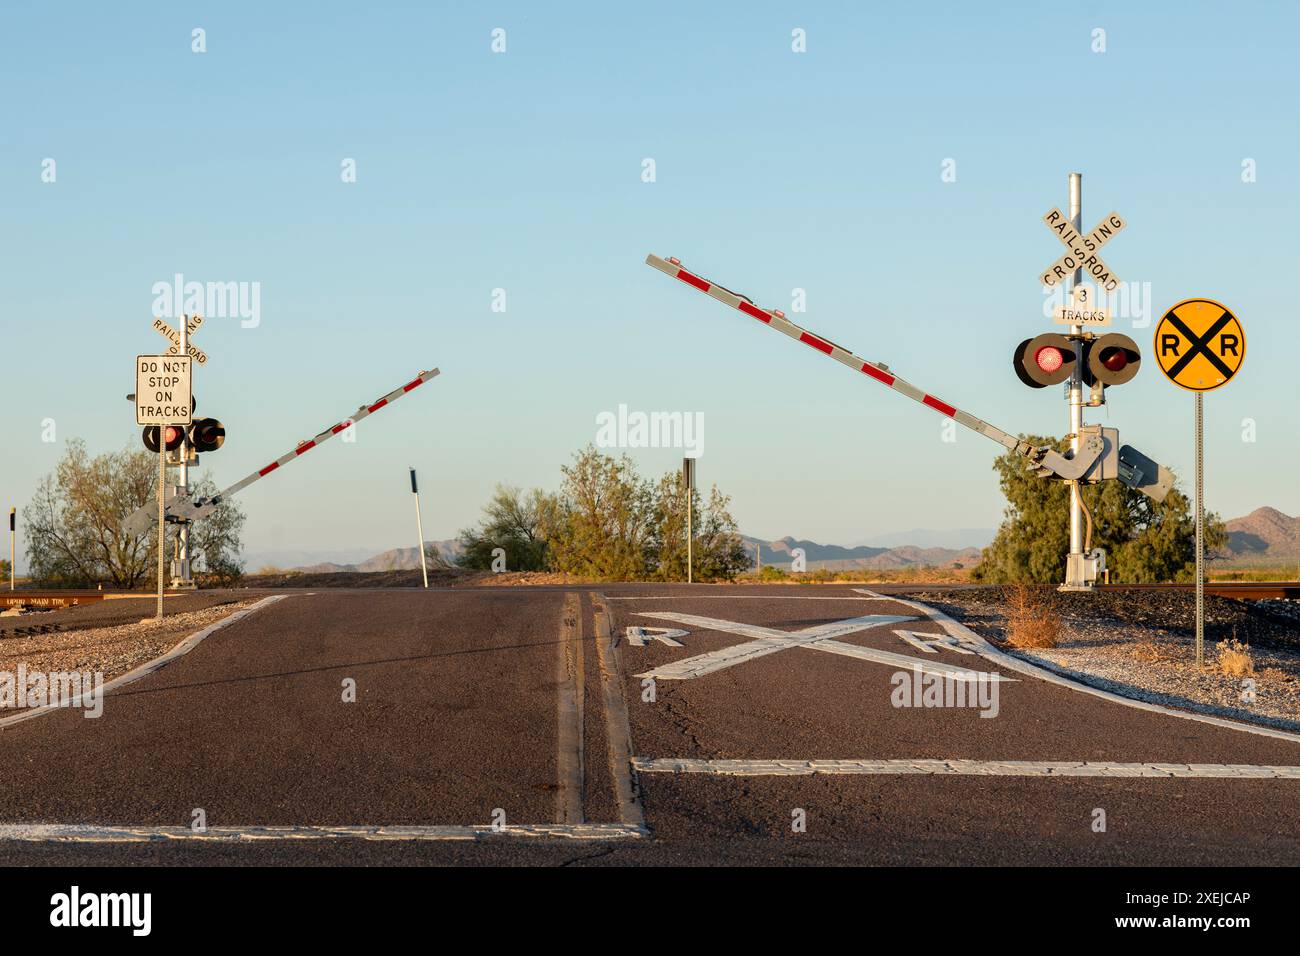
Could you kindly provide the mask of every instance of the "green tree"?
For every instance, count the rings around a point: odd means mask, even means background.
[[[144,450],[128,448],[91,457],[81,439],[71,439],[54,472],[42,478],[32,501],[23,509],[30,577],[39,585],[61,587],[90,587],[101,583],[124,589],[135,588],[156,577],[157,530],[155,525],[136,535],[125,530],[125,519],[142,506],[157,501],[158,457]],[[239,532],[245,518],[232,502],[223,502],[212,515],[195,523],[190,543],[197,567],[226,582],[239,575]],[[195,487],[199,494],[212,494],[217,489],[207,479]],[[171,556],[175,531],[171,525],[165,554]]]
[[[656,485],[641,477],[629,456],[613,457],[588,446],[575,454],[573,462],[562,469],[563,483],[554,495],[536,489],[524,495],[518,488],[499,485],[486,506],[479,526],[460,532],[461,554],[457,563],[466,568],[492,569],[494,548],[504,548],[508,570],[550,569],[600,581],[685,580],[687,556],[686,495],[679,471],[667,472]],[[707,505],[702,507],[698,494],[693,495],[694,578],[702,581],[732,578],[752,563],[728,509],[730,500],[713,487]]]
[[[239,581],[243,574],[241,533],[245,520],[244,514],[231,500],[224,499],[212,512],[192,525],[190,540],[191,564],[194,573],[204,575],[220,586],[229,586]],[[196,497],[208,498],[216,494],[218,489],[210,477],[205,476],[191,487],[191,494]]]
[[[495,548],[504,549],[506,570],[514,571],[529,571],[545,569],[547,561],[547,543],[542,534],[542,517],[547,508],[546,495],[538,488],[524,494],[517,486],[497,485],[492,497],[483,509],[484,516],[478,527],[461,531],[459,536],[462,549],[456,563],[463,567],[482,570],[492,570]]]
[[[1105,548],[1112,582],[1137,583],[1187,580],[1194,572],[1194,519],[1188,499],[1175,488],[1161,504],[1113,480],[1082,488],[1082,499],[1093,520],[1091,546]],[[1063,579],[1069,543],[1068,516],[1070,487],[1063,482],[1039,478],[1026,469],[1024,459],[1009,450],[993,462],[1001,489],[1008,502],[998,533],[971,574],[975,580],[993,583],[1020,582],[1053,583]],[[1216,514],[1206,514],[1206,552],[1226,544],[1226,531]],[[1023,440],[1036,445],[1051,444],[1064,451],[1069,443],[1030,435]]]
[[[691,525],[693,578],[700,581],[729,580],[753,565],[728,508],[731,499],[712,486],[707,507],[701,508],[699,492],[691,491]],[[655,490],[652,548],[655,562],[650,577],[662,581],[683,581],[687,579],[687,534],[685,485],[680,470],[673,470],[663,476]]]
[[[32,502],[23,508],[23,519],[27,532],[27,554],[31,579],[43,586],[88,587],[104,582],[120,588],[134,588],[148,579],[155,567],[156,537],[154,530],[132,535],[123,529],[124,519],[156,495],[158,459],[145,451],[127,449],[90,457],[82,440],[71,439],[53,473],[45,476],[39,483]]]
[[[603,454],[590,445],[576,454],[573,463],[563,468],[564,481],[558,495],[545,501],[540,524],[555,570],[605,581],[643,580],[653,564],[652,525],[654,518],[654,492],[637,474],[633,462],[625,455],[617,459]]]

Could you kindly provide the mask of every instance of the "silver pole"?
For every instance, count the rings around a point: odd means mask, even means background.
[[[177,563],[176,572],[173,576],[173,586],[184,588],[191,586],[190,557],[189,546],[190,542],[189,521],[182,521],[179,526],[177,542]],[[183,441],[178,451],[179,464],[177,486],[175,491],[176,497],[183,497],[188,494],[188,471],[187,450]],[[188,356],[188,315],[182,314],[179,331],[180,339],[180,356]]]
[[[1070,535],[1069,540],[1070,556],[1067,560],[1066,587],[1072,589],[1085,588],[1087,584],[1082,575],[1083,535],[1084,522],[1078,480],[1070,483]],[[1070,447],[1074,456],[1078,456],[1083,417],[1082,343],[1077,337],[1074,342],[1075,360],[1069,387],[1069,413]],[[1069,173],[1069,213],[1075,233],[1081,233],[1082,217],[1081,188],[1081,173]],[[1070,290],[1071,296],[1082,280],[1082,268],[1073,273]],[[1082,325],[1072,325],[1070,329],[1073,336],[1082,335]]]
[[[421,512],[418,493],[418,488],[415,469],[410,467],[410,475],[412,491],[414,497],[417,520],[418,549],[420,557],[423,579],[423,588],[428,589],[427,567],[422,526]]]
[[[158,510],[157,593],[156,619],[162,620],[163,616],[164,582],[164,562],[166,558],[165,507],[164,503],[165,483],[166,451],[164,437],[165,425],[158,425],[158,435],[159,459]]]
[[[687,511],[687,539],[688,561],[688,584],[693,583],[693,533],[692,522],[694,475],[694,460],[687,458],[683,458],[683,476],[685,488]]]
[[[1204,662],[1204,568],[1203,564],[1204,544],[1203,460],[1203,393],[1197,392],[1195,398],[1195,569],[1196,584],[1195,613],[1196,617],[1195,634],[1196,663],[1199,668]]]
[[[688,551],[688,584],[693,583],[693,531],[692,526],[693,496],[693,491],[692,487],[688,485],[686,490],[687,508],[687,539]]]

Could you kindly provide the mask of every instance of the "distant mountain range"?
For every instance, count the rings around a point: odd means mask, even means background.
[[[1262,507],[1243,517],[1228,520],[1225,524],[1229,537],[1228,545],[1213,562],[1217,565],[1258,566],[1300,565],[1300,517],[1293,517],[1271,507]]]
[[[924,567],[972,567],[982,556],[978,544],[985,545],[993,539],[993,530],[965,529],[947,532],[918,529],[912,532],[876,537],[873,545],[842,547],[789,536],[772,541],[741,534],[746,547],[752,555],[761,544],[763,565],[789,569],[795,548],[803,548],[808,570],[885,570]],[[1300,565],[1300,520],[1270,507],[1263,507],[1245,516],[1226,521],[1230,543],[1214,561],[1216,566],[1257,566]],[[251,552],[245,555],[246,567],[251,573],[267,566],[311,572],[350,571],[368,572],[417,569],[420,561],[416,547],[390,549],[376,554],[370,550]],[[461,550],[457,538],[429,542],[447,562],[453,561]]]
[[[876,535],[859,541],[850,546],[863,546],[881,548],[909,547],[962,549],[971,548],[984,548],[992,542],[996,534],[996,529],[992,528],[946,529],[915,529],[890,534]]]
[[[295,567],[290,569],[313,573],[348,571],[357,572],[375,572],[418,569],[420,565],[419,553],[415,547],[392,549],[375,554],[363,560],[347,563],[324,561]],[[458,539],[426,542],[426,547],[433,546],[445,561],[451,563],[461,550]],[[255,570],[254,566],[250,563],[249,570]]]
[[[848,547],[821,544],[788,536],[774,541],[762,541],[751,536],[741,535],[747,548],[752,553],[761,545],[762,565],[789,568],[792,563],[794,549],[803,549],[807,570],[855,570],[860,569],[879,570],[921,567],[970,567],[979,560],[981,552],[979,548],[920,547],[915,545],[905,545],[891,548],[866,546]]]

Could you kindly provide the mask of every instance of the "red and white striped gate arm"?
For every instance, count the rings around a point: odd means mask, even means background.
[[[917,387],[897,376],[883,364],[870,362],[788,320],[782,312],[758,307],[748,298],[690,272],[675,258],[665,259],[650,253],[645,260],[647,264],[676,279],[803,343],[886,386],[1033,460],[1049,467],[1048,462],[1058,457],[1056,451],[1035,447]]]
[[[168,513],[183,518],[195,518],[202,517],[212,510],[224,499],[242,490],[254,482],[292,461],[377,411],[385,407],[439,374],[441,370],[435,369],[420,372],[417,377],[373,402],[362,406],[348,418],[329,427],[311,439],[301,442],[291,451],[206,500],[176,502],[174,508],[168,507]]]

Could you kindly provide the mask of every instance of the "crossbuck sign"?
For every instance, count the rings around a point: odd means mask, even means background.
[[[1117,289],[1121,281],[1098,255],[1098,250],[1123,229],[1127,223],[1115,211],[1102,220],[1088,235],[1081,236],[1074,228],[1069,218],[1054,206],[1042,219],[1068,250],[1040,276],[1043,285],[1054,287],[1079,269],[1103,291],[1109,293]]]
[[[167,353],[174,355],[179,353],[181,349],[181,334],[174,329],[160,318],[155,317],[153,325],[154,330],[172,343]],[[181,317],[186,324],[187,338],[191,338],[204,322],[203,317],[199,315]],[[187,354],[201,365],[206,364],[207,358],[206,354],[191,343],[187,343]]]

